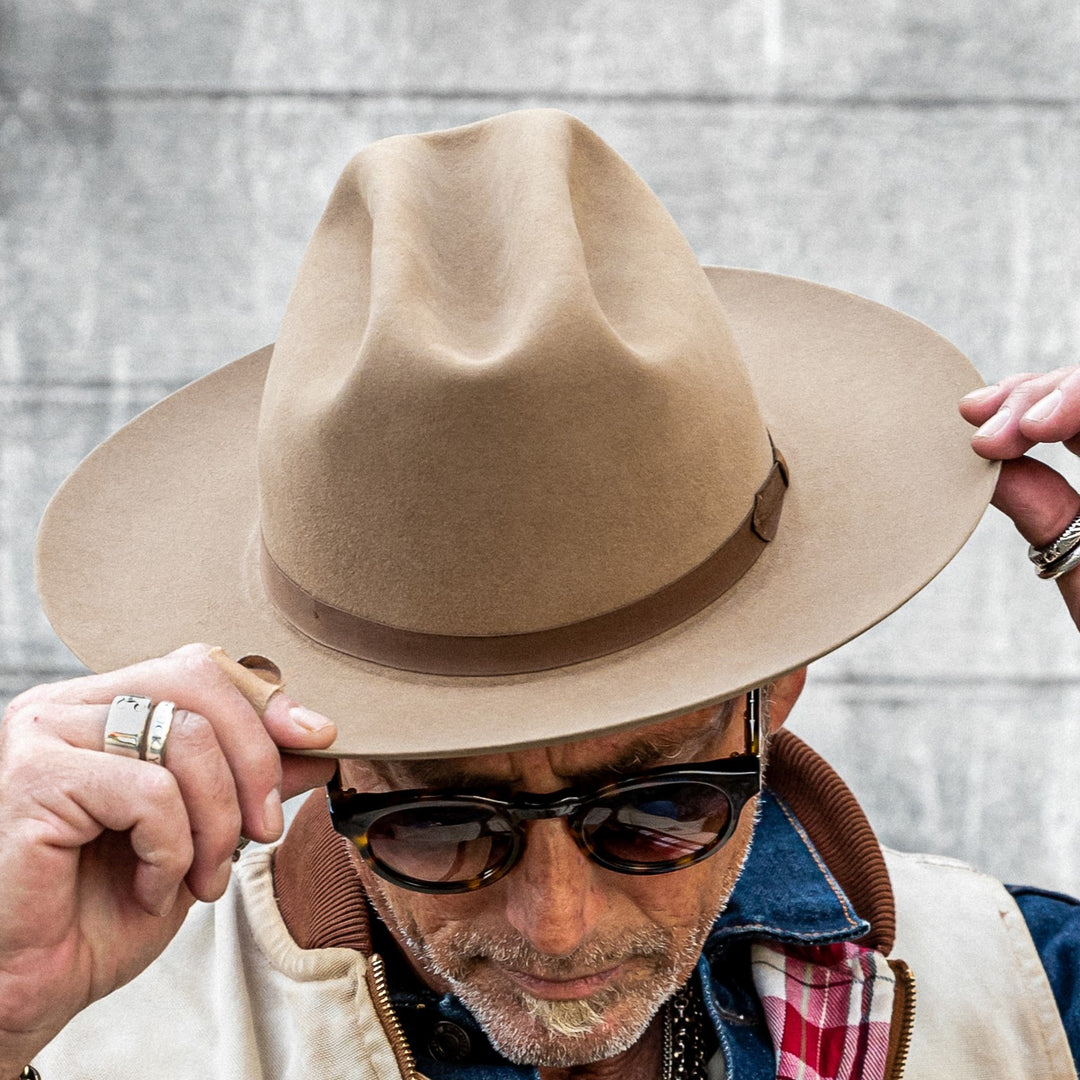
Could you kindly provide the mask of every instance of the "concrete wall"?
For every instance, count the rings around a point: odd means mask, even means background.
[[[50,493],[83,453],[138,410],[182,383],[272,339],[302,250],[340,167],[353,150],[380,136],[455,124],[530,104],[557,104],[580,115],[628,158],[668,205],[702,259],[811,277],[901,307],[954,339],[992,380],[1014,369],[1045,369],[1080,357],[1080,10],[1074,0],[802,0],[548,0],[488,0],[212,3],[207,0],[1,0],[0,22],[0,695],[76,669],[36,608],[30,569],[33,527]],[[960,854],[1002,875],[1080,891],[1080,640],[1024,559],[1024,547],[1005,523],[989,517],[966,550],[930,588],[889,622],[818,666],[795,727],[839,765],[888,842]]]

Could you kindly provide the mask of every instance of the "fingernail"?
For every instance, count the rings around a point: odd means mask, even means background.
[[[171,913],[177,901],[179,892],[179,887],[175,886],[167,890],[164,896],[155,899],[152,903],[152,910],[154,915],[160,918],[163,918]]]
[[[1024,414],[1023,419],[1035,422],[1045,421],[1055,412],[1061,403],[1063,396],[1060,389],[1056,389],[1037,402]]]
[[[979,388],[965,395],[961,401],[976,403],[989,399],[999,391],[998,385],[995,384]]]
[[[284,829],[284,822],[283,811],[280,793],[277,788],[272,788],[265,800],[263,810],[264,820],[263,824],[266,832],[276,838],[280,836]]]
[[[224,894],[230,880],[232,869],[232,862],[231,857],[221,864],[215,873],[211,883],[211,894],[219,897]]]
[[[986,438],[995,435],[1005,427],[1011,418],[1011,410],[1007,408],[1003,408],[999,410],[977,430],[974,437]]]
[[[293,724],[309,732],[316,732],[321,731],[332,726],[330,721],[326,717],[300,705],[295,705],[289,709],[289,717]]]

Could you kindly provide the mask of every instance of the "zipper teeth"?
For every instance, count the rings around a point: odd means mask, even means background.
[[[377,1011],[389,1038],[394,1054],[405,1080],[424,1080],[416,1070],[415,1059],[404,1033],[399,1019],[393,1009],[387,985],[384,962],[381,956],[373,953],[368,958],[369,985],[371,988]]]
[[[917,993],[915,976],[906,964],[900,962],[895,965],[894,973],[903,984],[905,992],[901,1020],[901,1028],[893,1073],[893,1080],[899,1080],[904,1071],[912,1040]]]

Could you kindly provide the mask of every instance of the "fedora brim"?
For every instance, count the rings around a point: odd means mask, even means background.
[[[433,677],[397,670],[336,653],[299,633],[269,604],[260,579],[256,434],[262,386],[272,346],[238,360],[173,394],[134,419],[87,457],[53,497],[42,522],[36,554],[37,582],[46,613],[64,643],[92,670],[106,670],[164,653],[192,640],[220,645],[231,655],[264,654],[280,665],[291,696],[336,721],[340,736],[325,756],[434,757],[482,753],[577,738],[666,718],[725,699],[816,659],[866,630],[908,600],[947,564],[971,533],[987,506],[999,469],[970,450],[970,430],[957,413],[956,401],[982,381],[961,352],[920,322],[874,302],[803,280],[747,270],[706,268],[750,372],[770,433],[790,465],[791,479],[778,535],[744,577],[718,600],[682,624],[630,649],[556,670],[502,677]]]

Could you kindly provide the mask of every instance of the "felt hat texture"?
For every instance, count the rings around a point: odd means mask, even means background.
[[[65,642],[92,669],[114,668],[198,640],[275,661],[293,697],[338,723],[332,756],[455,756],[573,739],[665,718],[725,699],[829,652],[893,611],[932,578],[964,543],[986,506],[998,470],[973,454],[955,402],[981,382],[968,360],[927,326],[882,305],[810,282],[751,270],[702,268],[673,220],[634,170],[584,124],[557,110],[525,110],[453,130],[377,141],[350,160],[308,247],[275,344],[229,364],[153,406],[93,451],[52,499],[39,532],[36,574],[46,613]]]

